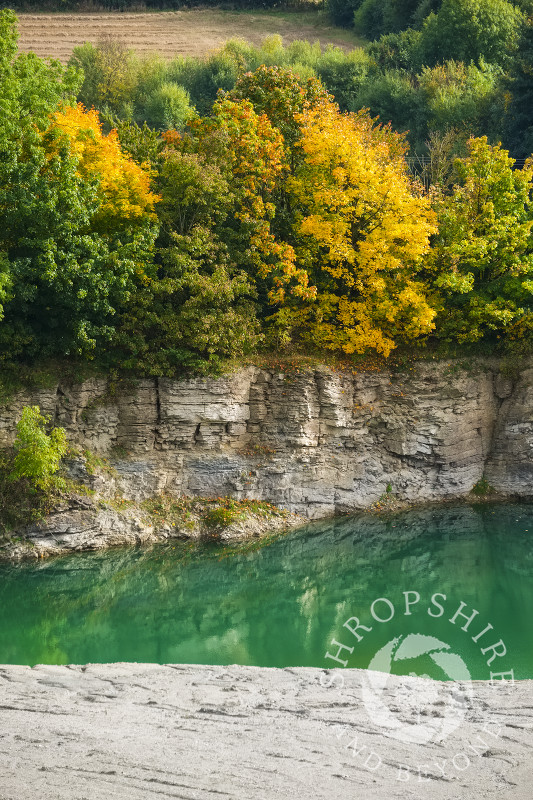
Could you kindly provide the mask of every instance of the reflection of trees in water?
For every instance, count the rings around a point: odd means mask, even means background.
[[[246,663],[261,665],[324,665],[326,644],[342,633],[345,620],[353,614],[367,621],[371,602],[381,595],[398,604],[405,589],[421,592],[421,611],[435,591],[447,594],[457,606],[461,599],[480,610],[479,618],[500,626],[527,631],[526,619],[532,606],[533,549],[526,529],[533,531],[533,507],[501,505],[417,510],[384,518],[367,515],[313,523],[276,540],[268,547],[219,559],[219,551],[177,543],[145,550],[127,549],[80,555],[48,562],[1,568],[0,601],[5,612],[0,627],[0,661],[73,662],[130,660],[167,662]],[[431,619],[420,619],[421,629],[430,631]]]

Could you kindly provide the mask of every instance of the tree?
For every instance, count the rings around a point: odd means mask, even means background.
[[[145,107],[144,112],[148,124],[160,130],[176,129],[183,130],[187,122],[195,116],[195,109],[191,106],[188,92],[182,86],[168,81],[162,83],[154,92]]]
[[[452,128],[463,135],[464,140],[473,135],[485,134],[491,137],[497,137],[505,111],[505,97],[502,88],[503,71],[500,67],[482,62],[479,67],[449,60],[444,64],[433,67],[425,67],[417,77],[419,96],[418,108],[419,112],[419,136],[428,136],[430,131],[438,131],[442,133]]]
[[[321,82],[314,77],[302,82],[291,69],[279,67],[267,67],[263,65],[253,72],[248,72],[242,75],[237,82],[235,88],[228,96],[233,100],[246,100],[251,103],[256,114],[267,116],[272,126],[282,133],[286,147],[292,148],[300,136],[300,130],[295,115],[302,112],[307,106],[314,107],[326,99],[333,99],[328,93]]]
[[[298,213],[296,254],[298,267],[307,269],[310,284],[318,288],[315,302],[295,302],[282,296],[282,319],[300,329],[312,342],[348,353],[375,350],[387,356],[400,340],[414,338],[432,331],[434,312],[426,300],[424,285],[415,276],[429,247],[429,236],[437,230],[429,203],[411,182],[404,159],[405,146],[402,138],[387,127],[378,127],[366,113],[341,114],[335,104],[328,102],[318,108],[306,110],[297,116],[302,132],[300,147],[304,156],[289,183],[289,189]]]
[[[102,38],[96,46],[88,42],[74,48],[69,64],[80,70],[84,77],[77,99],[88,108],[108,109],[114,113],[123,115],[131,103],[133,91],[136,83],[136,75],[137,67],[132,50],[128,50],[118,39],[108,36]]]
[[[61,132],[67,136],[69,149],[76,157],[76,170],[79,177],[90,181],[97,180],[100,206],[92,221],[94,228],[110,237],[117,238],[128,234],[134,226],[144,227],[154,221],[153,210],[158,198],[151,192],[149,175],[137,164],[122,152],[117,132],[113,130],[104,136],[97,110],[86,111],[82,104],[55,113],[52,125],[45,137],[48,158],[53,158],[62,148]],[[60,134],[56,139],[56,132]]]
[[[456,182],[451,194],[440,197],[436,204],[439,222],[439,230],[427,261],[434,289],[440,296],[437,335],[447,341],[474,342],[491,335],[501,335],[526,318],[531,319],[533,308],[533,265],[532,238],[533,217],[532,192],[533,162],[527,162],[523,169],[514,169],[514,160],[499,145],[489,146],[486,137],[469,139],[467,157],[455,160]]]
[[[198,372],[215,370],[222,358],[240,356],[253,350],[260,338],[254,303],[256,293],[253,279],[237,266],[223,240],[228,219],[233,217],[234,199],[228,176],[204,153],[181,152],[185,144],[182,137],[169,132],[165,135],[168,145],[162,152],[158,183],[161,200],[158,211],[161,224],[157,261],[148,271],[147,280],[140,283],[120,321],[119,330],[114,340],[115,354],[123,366],[158,375],[169,375],[192,370]]]
[[[521,12],[505,0],[443,0],[442,5],[437,14],[430,14],[423,25],[420,43],[420,57],[422,63],[431,66],[451,59],[480,65],[482,60],[488,63],[506,66],[510,63],[516,51],[523,18]]]
[[[11,175],[4,188],[4,228],[0,235],[0,244],[8,254],[12,282],[11,297],[5,308],[5,320],[0,330],[0,339],[5,359],[20,356],[30,359],[39,356],[94,352],[98,337],[109,338],[113,331],[113,316],[120,304],[126,302],[136,276],[144,274],[145,262],[150,259],[157,230],[153,210],[156,198],[150,191],[148,177],[139,166],[122,154],[116,133],[103,136],[96,111],[86,112],[78,105],[57,111],[36,140],[32,132],[22,144],[17,164],[18,182]]]
[[[271,123],[265,114],[257,114],[249,100],[235,101],[221,97],[214,105],[212,116],[191,122],[192,137],[190,146],[195,152],[215,161],[226,179],[231,192],[232,208],[225,221],[218,226],[218,233],[238,267],[245,270],[253,280],[266,277],[274,283],[274,292],[289,290],[299,296],[312,296],[314,291],[308,287],[306,270],[296,269],[292,246],[275,235],[271,224],[276,213],[275,194],[280,182],[286,174],[285,150],[282,135]]]

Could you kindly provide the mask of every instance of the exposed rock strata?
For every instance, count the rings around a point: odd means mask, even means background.
[[[109,800],[142,800],[169,797],[191,800],[269,800],[280,797],[295,800],[327,800],[338,797],[363,797],[367,800],[394,800],[402,798],[530,800],[533,781],[533,688],[529,680],[504,688],[476,682],[461,725],[440,743],[412,744],[388,736],[362,699],[363,670],[340,670],[347,689],[326,688],[322,670],[298,667],[282,670],[232,666],[227,667],[141,664],[111,664],[82,667],[29,667],[5,666],[1,668],[2,745],[0,749],[0,795],[3,800]],[[396,715],[423,695],[429,683],[421,678],[391,678],[382,698]],[[457,684],[430,682],[431,698],[427,697],[424,719],[440,720],[448,698],[457,690]]]
[[[249,366],[219,379],[201,378],[181,381],[147,379],[113,393],[105,379],[93,379],[74,387],[63,383],[49,390],[19,394],[0,410],[0,446],[12,443],[22,406],[34,402],[66,429],[70,441],[109,459],[118,473],[116,479],[105,478],[96,489],[109,495],[118,490],[127,498],[138,501],[163,491],[176,494],[262,499],[312,519],[367,508],[386,493],[411,504],[465,497],[483,476],[500,493],[524,498],[533,496],[533,368],[526,368],[511,379],[495,359],[467,367],[455,362],[423,363],[401,372],[352,373],[335,371],[325,367],[283,373]]]

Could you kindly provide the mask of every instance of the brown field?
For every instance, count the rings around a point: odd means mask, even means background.
[[[22,52],[32,51],[43,58],[56,58],[63,62],[68,60],[74,47],[87,41],[96,43],[103,37],[112,36],[139,53],[157,52],[168,58],[178,55],[201,56],[218,48],[230,38],[242,38],[258,46],[266,36],[280,34],[285,45],[296,39],[305,39],[313,42],[318,40],[322,45],[333,44],[351,50],[359,41],[347,31],[329,25],[319,14],[305,13],[276,13],[228,12],[210,9],[193,9],[172,12],[138,13],[19,14],[19,47]]]

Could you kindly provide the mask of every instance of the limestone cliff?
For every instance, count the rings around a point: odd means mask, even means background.
[[[510,379],[495,359],[470,365],[452,362],[421,363],[405,371],[356,373],[335,371],[325,367],[283,373],[249,366],[225,377],[183,380],[147,379],[113,393],[105,379],[92,379],[78,386],[61,383],[52,389],[21,393],[0,409],[0,446],[11,444],[22,405],[34,403],[66,429],[70,441],[109,459],[119,476],[103,489],[120,489],[127,498],[139,500],[163,491],[176,494],[264,499],[310,518],[367,508],[388,490],[399,499],[414,503],[464,497],[484,475],[497,492],[525,497],[533,495],[533,368],[524,368]],[[71,464],[74,473],[81,465]]]

